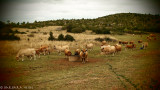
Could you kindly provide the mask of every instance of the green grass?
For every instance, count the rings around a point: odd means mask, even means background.
[[[93,51],[89,51],[89,56],[90,60],[94,59],[98,61],[96,62],[90,62],[83,64],[80,62],[70,62],[64,61],[64,63],[59,61],[65,58],[64,54],[60,55],[59,56],[57,52],[52,52],[51,55],[43,56],[39,59],[31,61],[29,60],[25,60],[22,62],[18,62],[16,61],[14,56],[6,57],[1,57],[0,60],[1,66],[0,66],[2,70],[1,74],[6,74],[6,77],[11,78],[1,82],[0,83],[2,85],[10,85],[29,86],[33,86],[34,89],[41,89],[64,90],[71,90],[69,89],[78,90],[82,90],[80,89],[89,90],[97,90],[124,89],[133,89],[131,90],[138,89],[156,89],[155,87],[158,83],[159,71],[160,63],[159,58],[160,60],[160,51],[159,47],[160,41],[152,41],[150,42],[149,43],[149,47],[145,50],[140,50],[141,45],[136,42],[137,46],[137,48],[133,50],[125,50],[123,45],[123,48],[121,52],[116,54],[115,56],[109,55],[100,55],[100,48],[99,46],[95,46]],[[132,35],[116,35],[118,36],[114,36],[120,40],[131,41],[143,40],[143,42],[146,38],[146,35],[141,38],[140,36],[136,35],[133,38]],[[110,43],[111,45],[116,44],[114,43]]]

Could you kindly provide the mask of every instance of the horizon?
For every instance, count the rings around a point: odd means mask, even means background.
[[[81,18],[88,19],[94,19],[100,17],[111,15],[119,13],[132,13],[145,14],[160,15],[159,4],[160,1],[156,0],[151,1],[147,0],[124,0],[120,1],[114,0],[87,0],[89,1],[81,0],[37,0],[31,1],[33,0],[2,0],[0,3],[1,8],[0,10],[1,14],[0,17],[0,21],[7,22],[7,20],[10,20],[10,22],[16,22],[14,23],[21,22],[27,22],[32,23],[35,21],[46,21],[53,20],[72,19],[83,19]]]

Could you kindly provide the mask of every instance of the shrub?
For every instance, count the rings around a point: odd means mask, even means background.
[[[1,34],[0,36],[0,40],[20,40],[20,37],[14,35],[16,34],[13,33],[11,34]]]
[[[111,41],[115,42],[116,40],[109,37],[104,37],[106,38],[97,38],[94,40],[99,41],[101,42],[105,40],[106,41]]]
[[[52,32],[50,32],[50,37],[47,39],[50,41],[56,40],[55,39]]]
[[[34,37],[34,34],[30,33],[32,34],[26,35],[29,37]]]
[[[70,31],[73,33],[82,33],[84,30],[82,28],[78,27],[74,28]]]
[[[110,31],[105,28],[96,28],[92,31],[95,32],[97,34],[110,34]]]
[[[43,32],[43,35],[47,35],[47,32]]]
[[[68,41],[74,41],[75,40],[72,36],[67,34],[65,37],[65,40]]]
[[[61,34],[58,36],[58,40],[64,40],[64,36],[65,35]]]
[[[74,25],[70,24],[66,26],[67,32],[71,32],[72,28],[73,30],[73,26]]]

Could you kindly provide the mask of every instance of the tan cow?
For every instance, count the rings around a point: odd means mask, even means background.
[[[56,49],[60,56],[61,54],[61,53],[65,51],[65,49],[69,49],[69,46],[68,45],[62,46],[57,46],[59,45],[55,46],[54,44],[53,49],[54,47],[55,51]]]
[[[142,45],[142,49],[146,49],[148,46],[148,42],[143,42]]]
[[[80,53],[80,57],[82,61],[82,63],[86,63],[84,62],[88,61],[88,53],[87,49],[85,50],[86,49],[82,49]]]
[[[86,45],[86,48],[92,50],[93,50],[93,45],[94,44],[90,43]]]
[[[33,56],[35,61],[36,59],[36,52],[34,48],[26,48],[28,49],[23,49],[19,50],[19,51],[16,56],[17,61],[19,61],[19,58],[22,58],[22,61],[24,61],[24,56],[28,57],[29,59],[29,56],[31,61]]]

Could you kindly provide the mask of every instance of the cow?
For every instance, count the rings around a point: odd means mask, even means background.
[[[16,56],[17,61],[19,61],[19,58],[22,58],[22,61],[24,61],[24,56],[28,57],[29,59],[29,56],[31,61],[33,56],[35,61],[36,59],[36,52],[34,48],[25,48],[27,49],[23,49],[19,50],[19,51]]]
[[[88,61],[88,53],[87,49],[82,49],[80,53],[80,57],[82,61],[82,63],[86,63],[84,62]]]
[[[148,42],[143,42],[142,45],[142,49],[146,49],[148,46]]]
[[[63,52],[66,50],[64,49],[69,49],[69,46],[68,45],[62,46],[55,46],[54,44],[53,49],[54,49],[58,51],[58,52],[60,56],[62,51]]]
[[[41,45],[41,48],[40,46],[39,51],[45,55],[46,55],[47,52],[49,56],[50,52],[50,49],[48,45]]]
[[[70,50],[66,49],[64,51],[66,57],[69,58],[67,57],[72,55],[72,54]]]
[[[151,34],[148,36],[152,37],[156,37],[156,35],[155,34]]]
[[[128,44],[128,42],[127,41],[123,41],[122,44],[125,45],[123,44]]]
[[[106,40],[102,41],[102,45],[106,45],[108,43],[105,41]]]
[[[75,52],[74,56],[75,55],[80,55],[80,49],[76,49]]]
[[[138,40],[138,43],[142,43],[142,40]]]
[[[122,44],[122,41],[120,39],[119,44]]]
[[[129,44],[134,44],[134,42],[132,41],[130,41]]]
[[[114,45],[116,49],[116,53],[117,52],[122,50],[122,46],[118,44]]]
[[[126,45],[126,48],[131,49],[136,48],[136,44],[129,44],[131,45]]]
[[[114,57],[114,55],[116,51],[116,50],[115,46],[111,46],[109,45],[101,49],[101,52],[105,52],[105,54],[113,54]]]
[[[87,44],[86,43],[86,48],[89,49],[93,50],[93,44],[91,43]]]

